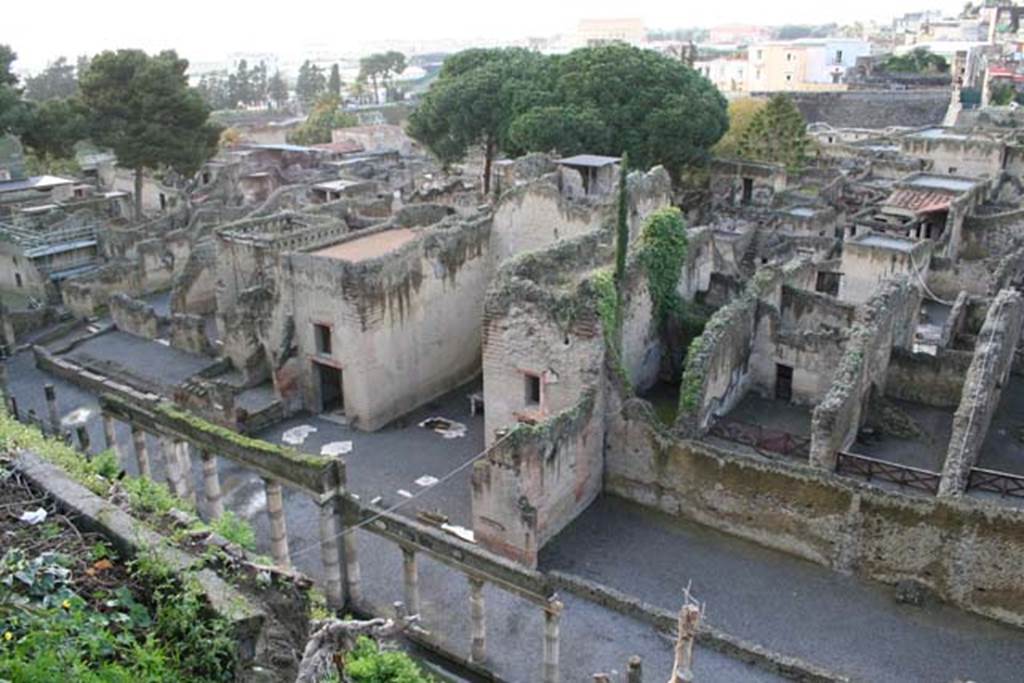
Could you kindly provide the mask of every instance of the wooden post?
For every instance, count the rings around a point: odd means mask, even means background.
[[[283,505],[283,495],[281,483],[265,477],[264,480],[267,503],[267,511],[270,524],[271,546],[271,553],[276,565],[286,570],[290,565],[286,523]]]
[[[217,519],[223,515],[224,510],[216,456],[206,451],[201,451],[204,487],[204,495],[207,508],[207,514],[210,519]]]
[[[637,654],[629,658],[627,665],[627,683],[642,683],[642,659]]]
[[[552,598],[545,609],[545,630],[543,660],[543,683],[558,683],[560,674],[559,670],[560,644],[560,618],[564,605],[556,599]]]
[[[20,416],[17,402],[16,398],[12,395],[10,395],[7,400],[8,400],[9,408],[11,416],[17,421],[20,421]]]
[[[486,633],[485,606],[483,594],[483,580],[469,575],[470,599],[471,634],[471,644],[470,661],[481,665],[486,659]]]
[[[102,420],[105,444],[105,447],[113,451],[119,463],[121,462],[121,458],[120,449],[116,437],[116,431],[114,419],[109,413],[104,412],[102,415]]]
[[[699,626],[701,614],[699,607],[688,600],[681,608],[678,618],[678,631],[672,675],[669,683],[689,683],[693,682],[692,661],[692,648]]]
[[[420,608],[419,588],[417,559],[415,550],[406,547],[402,547],[403,559],[403,570],[404,582],[405,604],[408,614],[413,615],[419,614]]]
[[[341,552],[342,542],[339,536],[341,530],[338,500],[336,496],[322,503],[319,510],[319,527],[321,550],[321,555],[325,578],[327,605],[334,610],[340,610],[345,608],[345,592],[344,579],[342,570],[344,559]]]
[[[52,436],[59,437],[61,433],[61,428],[55,393],[55,386],[51,383],[44,384],[44,393],[47,405],[49,419]]]
[[[152,475],[146,441],[146,434],[137,425],[131,424],[131,432],[136,459],[140,477],[152,479]]]

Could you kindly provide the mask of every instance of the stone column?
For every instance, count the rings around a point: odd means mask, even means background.
[[[560,618],[564,605],[556,599],[550,599],[545,609],[545,625],[543,659],[543,683],[558,683],[559,679]]]
[[[146,433],[132,423],[131,428],[131,432],[136,459],[140,477],[152,479],[152,475],[146,441]]]
[[[119,463],[121,462],[120,448],[117,442],[116,433],[116,428],[114,418],[108,413],[104,412],[102,415],[102,420],[105,444],[105,448],[113,451]]]
[[[191,455],[191,447],[188,441],[179,441],[174,445],[176,446],[175,453],[178,463],[179,476],[181,481],[182,486],[183,496],[195,506],[196,500],[193,463]]]
[[[642,660],[637,654],[629,658],[627,665],[627,683],[642,683]]]
[[[185,498],[180,469],[180,464],[177,452],[178,447],[177,442],[166,436],[161,436],[158,440],[161,457],[164,463],[167,482],[172,493],[179,498]]]
[[[276,565],[285,569],[290,566],[288,543],[285,515],[283,504],[283,493],[281,484],[275,480],[264,478],[265,489],[267,501],[267,511],[270,523],[271,553]]]
[[[3,397],[3,408],[10,410],[9,409],[8,373],[6,364],[0,362],[0,393]]]
[[[356,544],[355,527],[358,522],[350,515],[345,515],[346,524],[342,534],[345,560],[345,583],[349,602],[358,607],[361,601],[361,576]]]
[[[76,435],[79,443],[79,447],[82,452],[87,458],[89,457],[90,439],[87,427],[83,424],[76,425]]]
[[[44,384],[44,394],[47,405],[50,427],[52,435],[58,437],[61,435],[61,428],[55,393],[55,386],[51,383]]]
[[[206,451],[201,451],[204,487],[204,495],[207,508],[207,514],[210,519],[216,519],[223,515],[224,510],[216,456]]]
[[[415,550],[406,547],[402,547],[403,559],[403,570],[404,582],[405,604],[408,614],[414,615],[419,614],[420,608],[419,591],[418,570],[416,554]]]
[[[319,511],[319,527],[322,562],[324,569],[327,605],[334,610],[342,610],[345,605],[345,593],[344,578],[342,570],[344,559],[342,555],[342,542],[339,536],[342,527],[338,501],[335,496],[321,504]]]
[[[468,579],[470,590],[471,644],[470,659],[473,663],[482,664],[486,656],[486,636],[485,607],[483,595],[483,580],[469,575]]]

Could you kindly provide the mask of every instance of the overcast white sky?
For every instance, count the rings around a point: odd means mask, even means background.
[[[0,14],[0,43],[10,43],[19,55],[18,69],[35,71],[59,55],[91,54],[111,48],[137,47],[152,51],[171,47],[192,61],[219,60],[234,52],[264,52],[295,56],[310,48],[347,53],[393,40],[452,39],[508,40],[530,36],[546,36],[573,31],[581,18],[641,17],[649,28],[675,28],[735,22],[768,24],[846,22],[871,19],[888,20],[894,15],[931,8],[955,13],[964,3],[956,0],[860,0],[856,3],[815,0],[723,0],[675,2],[660,0],[456,0],[367,2],[363,0],[297,0],[290,2],[219,0],[175,0],[165,3],[152,0],[108,0],[98,3],[67,0],[50,0],[41,6],[30,2],[5,2]]]

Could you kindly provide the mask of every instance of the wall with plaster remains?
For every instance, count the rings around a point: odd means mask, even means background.
[[[1024,566],[1004,559],[1024,553],[1024,511],[973,500],[909,496],[794,463],[759,459],[695,441],[680,441],[660,431],[646,404],[633,400],[622,408],[610,404],[605,483],[606,491],[677,516],[793,554],[837,570],[888,583],[916,580],[959,607],[1016,625],[1024,625]]]
[[[935,355],[914,352],[906,349],[893,348],[885,379],[885,396],[892,398],[942,408],[956,408],[960,401],[966,374],[974,354],[968,351],[940,348]]]
[[[839,299],[857,304],[865,302],[873,296],[881,282],[893,277],[906,276],[917,282],[917,272],[922,280],[927,281],[932,243],[927,241],[916,241],[887,235],[883,238],[899,245],[905,245],[906,249],[880,247],[871,242],[863,243],[866,238],[882,237],[868,234],[846,241],[843,246],[841,269],[843,275],[840,284]]]
[[[159,319],[154,309],[143,301],[132,298],[125,294],[116,294],[109,299],[109,311],[115,327],[119,330],[124,332],[149,339],[157,339],[159,332]]]
[[[920,291],[906,280],[890,280],[883,285],[871,299],[859,308],[844,352],[839,361],[830,388],[812,414],[810,459],[813,464],[830,471],[835,468],[837,452],[849,446],[866,417],[868,401],[873,391],[881,392],[885,381],[893,346],[908,348],[913,344],[913,332],[916,327],[921,298]]]
[[[342,369],[345,414],[358,428],[371,431],[470,380],[480,367],[482,303],[489,276],[488,246],[492,222],[488,217],[462,222],[453,218],[429,228],[418,229],[414,239],[387,253],[355,263],[315,253],[293,253],[285,255],[279,274],[281,296],[271,322],[293,318],[296,353],[277,373],[295,373],[305,408],[320,411],[321,399],[315,363]],[[319,353],[314,335],[315,324],[330,326],[333,347],[330,354]],[[286,377],[277,377],[276,386],[295,385]],[[366,231],[350,236],[352,240],[364,238]],[[281,349],[280,339],[267,348]]]

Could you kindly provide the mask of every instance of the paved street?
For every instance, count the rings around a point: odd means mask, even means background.
[[[707,604],[708,622],[738,636],[839,671],[861,681],[902,683],[964,680],[985,681],[1019,681],[1024,670],[1024,632],[935,603],[914,607],[896,603],[889,587],[834,573],[824,567],[693,524],[688,524],[607,495],[599,499],[566,530],[546,546],[541,557],[542,569],[558,569],[594,580],[662,607],[676,609],[679,591],[691,581],[695,595]]]

